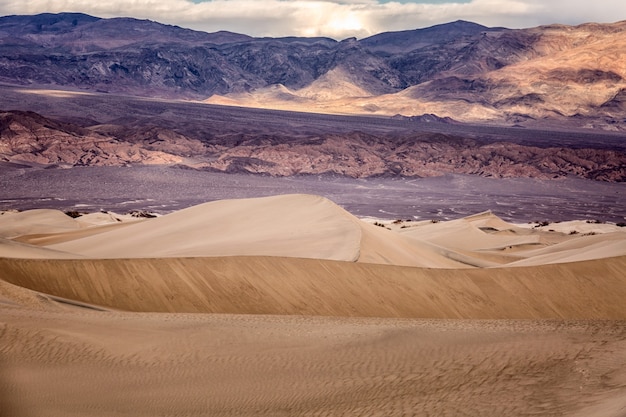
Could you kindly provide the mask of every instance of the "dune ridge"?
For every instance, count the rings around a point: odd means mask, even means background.
[[[19,286],[73,300],[135,312],[172,312],[344,316],[361,317],[498,319],[626,319],[623,303],[626,296],[626,257],[572,263],[528,267],[485,269],[430,269],[322,260],[267,257],[222,257],[218,258],[104,259],[69,260],[0,259],[3,280]]]
[[[355,225],[352,216],[328,200],[318,196],[288,195],[275,197],[240,200],[224,200],[202,204],[144,222],[130,225],[125,228],[49,246],[50,248],[95,258],[204,256],[225,256],[235,253],[242,255],[271,255],[279,253],[284,256],[305,257],[355,261],[359,253],[360,231]]]
[[[208,202],[163,216],[139,221],[110,214],[74,219],[53,210],[13,213],[0,217],[0,229],[6,238],[0,239],[0,279],[51,296],[128,311],[344,316],[361,317],[496,319],[626,319],[621,301],[626,294],[626,232],[614,225],[577,224],[588,234],[547,231],[540,225],[522,227],[508,223],[488,212],[446,222],[368,222],[360,220],[328,199],[312,195],[293,194],[249,199]],[[578,226],[575,222],[561,226],[565,231]]]
[[[590,228],[588,224],[571,222],[560,227],[570,233],[514,225],[505,222],[489,212],[442,223],[393,221],[373,224],[359,219],[326,198],[312,195],[293,194],[259,198],[213,201],[156,218],[139,220],[116,215],[100,216],[97,222],[91,217],[73,219],[50,209],[43,218],[39,210],[0,217],[0,229],[10,241],[25,244],[19,247],[7,241],[1,242],[6,249],[0,256],[32,258],[98,258],[102,259],[133,258],[246,256],[266,256],[320,259],[432,268],[481,268],[511,265],[539,265],[543,263],[568,262],[626,255],[626,229],[607,224]],[[21,222],[10,221],[18,215]],[[578,228],[592,233],[578,233]],[[586,236],[597,232],[601,236]]]

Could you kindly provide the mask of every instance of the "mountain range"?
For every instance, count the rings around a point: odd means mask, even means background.
[[[0,17],[0,82],[13,85],[77,89],[87,91],[203,101],[210,103],[328,113],[414,116],[432,114],[461,121],[524,126],[539,126],[543,123],[566,123],[572,126],[612,130],[626,130],[626,21],[612,24],[554,25],[525,29],[490,28],[469,22],[459,21],[421,29],[384,33],[358,40],[353,38],[338,41],[328,38],[258,38],[227,32],[206,33],[144,20],[125,18],[104,19],[76,13]]]
[[[258,38],[227,32],[205,33],[149,21],[125,18],[103,19],[82,14],[66,13],[0,17],[0,161],[5,167],[16,165],[53,167],[154,164],[209,171],[280,176],[311,175],[338,175],[355,178],[384,176],[429,177],[451,173],[496,177],[527,177],[545,179],[575,177],[613,182],[626,182],[626,145],[621,132],[626,129],[626,22],[602,25],[590,24],[573,27],[556,25],[520,30],[487,27],[462,21],[409,31],[384,33],[364,39],[295,38]]]

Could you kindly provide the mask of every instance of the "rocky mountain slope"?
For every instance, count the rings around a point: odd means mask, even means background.
[[[626,21],[610,25],[550,26],[523,30],[491,29],[485,28],[478,33],[475,26],[458,22],[450,25],[452,33],[460,26],[466,28],[464,34],[452,39],[445,36],[424,41],[414,32],[382,35],[361,41],[360,46],[384,60],[399,78],[402,89],[393,93],[375,94],[365,90],[356,91],[352,87],[361,85],[355,78],[356,65],[349,68],[340,65],[324,76],[333,78],[331,84],[320,78],[304,89],[281,90],[279,95],[276,88],[256,90],[251,94],[231,93],[223,97],[213,96],[209,102],[336,113],[355,113],[416,115],[430,113],[463,121],[538,126],[544,121],[611,130],[624,130],[626,126],[624,96],[626,89]],[[417,48],[406,53],[410,39]]]
[[[142,144],[130,143],[111,136],[103,135],[75,125],[55,121],[31,112],[12,111],[14,112],[0,112],[0,159],[7,161],[17,161],[21,163],[30,163],[45,165],[65,165],[69,166],[92,165],[119,166],[133,163],[148,164],[168,164],[180,162],[181,158],[169,153],[158,150]]]
[[[166,164],[195,169],[235,173],[248,173],[278,176],[309,175],[339,175],[356,178],[384,176],[427,177],[458,173],[500,178],[507,177],[522,177],[548,179],[562,178],[567,176],[614,182],[626,182],[626,152],[620,149],[544,147],[466,138],[442,133],[396,132],[367,133],[355,131],[343,133],[302,132],[298,135],[255,131],[233,132],[228,127],[212,126],[199,133],[181,132],[161,126],[136,124],[129,119],[114,123],[83,126],[55,121],[31,112],[0,112],[0,160],[12,163],[38,164],[52,167],[89,165],[123,166],[133,164]]]
[[[557,25],[518,30],[491,28],[462,21],[416,30],[380,34],[362,40],[350,39],[339,41],[326,38],[256,38],[227,32],[205,33],[128,18],[106,19],[69,14],[0,17],[0,82],[23,85],[44,85],[114,93],[205,100],[214,103],[331,113],[395,115],[411,116],[429,113],[464,121],[533,125],[545,120],[570,123],[578,126],[616,130],[625,129],[626,49],[626,22],[605,25],[589,24],[574,27]]]

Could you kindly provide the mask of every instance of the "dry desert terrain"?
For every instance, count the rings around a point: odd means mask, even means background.
[[[576,221],[547,225],[507,223],[489,212],[448,221],[376,221],[357,218],[328,199],[314,195],[294,194],[250,199],[213,201],[154,218],[140,218],[112,213],[92,213],[73,218],[58,210],[46,209],[2,213],[0,223],[0,416],[119,416],[364,415],[483,416],[626,416],[626,230],[613,224]]]

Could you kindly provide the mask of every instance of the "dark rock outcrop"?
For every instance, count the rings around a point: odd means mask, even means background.
[[[191,137],[159,125],[116,124],[98,125],[88,128],[52,120],[31,112],[0,112],[0,161],[15,164],[117,166],[132,164],[167,164],[213,171],[281,176],[332,174],[356,178],[387,176],[392,177],[430,177],[453,173],[469,174],[495,178],[516,177],[551,179],[568,176],[614,182],[626,182],[626,152],[609,149],[542,147],[465,138],[450,134],[409,132],[399,133],[366,133],[362,132],[328,133],[320,132],[296,135],[286,133],[234,132],[216,125]]]

